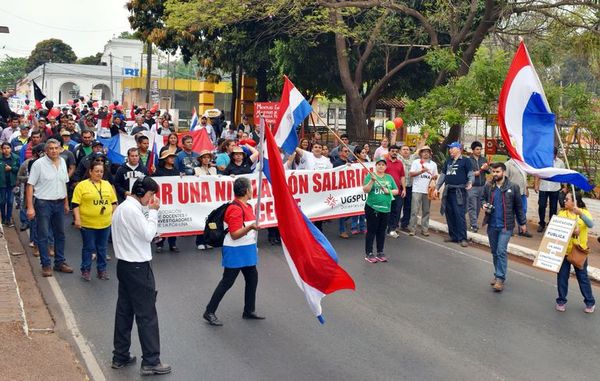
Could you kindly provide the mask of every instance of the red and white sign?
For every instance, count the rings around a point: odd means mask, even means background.
[[[206,218],[210,212],[226,202],[233,200],[233,188],[234,176],[184,176],[156,177],[152,178],[159,184],[159,197],[161,204],[159,211],[158,232],[161,236],[180,236],[200,234],[203,230]],[[324,170],[306,170],[286,171],[287,182],[295,198],[305,215],[313,221],[333,219],[364,214],[364,207],[367,196],[361,187],[368,171],[357,164]],[[262,186],[260,221],[261,227],[277,226],[271,184],[263,177]],[[248,202],[255,206],[257,193],[258,174],[245,175],[251,180],[254,191],[254,198]]]
[[[279,112],[280,104],[279,102],[254,102],[254,124],[257,125],[260,123],[261,114],[265,121],[265,124],[270,125],[268,124],[275,125]]]

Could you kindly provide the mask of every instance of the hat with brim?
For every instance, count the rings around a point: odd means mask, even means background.
[[[26,130],[30,129],[30,126],[26,124],[20,126],[20,130],[24,130],[28,129]]]
[[[211,151],[207,150],[202,150],[199,154],[198,158],[199,160],[203,157],[207,155],[211,157],[211,158],[213,157],[213,153]]]
[[[71,134],[70,132],[64,129],[60,131],[60,135],[63,136],[70,136]]]
[[[236,153],[240,153],[244,155],[246,155],[246,153],[241,147],[237,146],[232,150],[232,151],[230,155],[231,156],[235,155]]]
[[[178,156],[174,153],[167,150],[165,150],[160,156],[159,160],[165,160],[167,158],[171,156],[175,157]]]
[[[428,150],[431,154],[431,148],[428,146],[424,146],[420,148],[419,148],[417,152],[417,155],[420,156],[421,152],[425,150]]]
[[[102,142],[96,140],[96,142],[95,140],[92,144],[92,147],[100,146],[104,146]]]

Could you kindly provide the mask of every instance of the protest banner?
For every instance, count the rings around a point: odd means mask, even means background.
[[[267,125],[273,125],[276,123],[279,112],[280,104],[277,102],[254,102],[254,124],[257,125],[260,123],[260,117],[263,116],[264,120]]]
[[[159,197],[161,204],[159,214],[158,233],[162,236],[180,236],[200,234],[203,230],[206,218],[210,212],[224,203],[233,200],[233,183],[235,178],[230,176],[171,176],[154,178],[159,185]],[[304,214],[313,221],[345,217],[363,214],[367,196],[361,189],[367,170],[355,164],[326,170],[299,170],[286,172],[287,183]],[[278,225],[274,210],[274,203],[270,183],[263,178],[259,222],[261,227],[272,227]],[[244,176],[251,180],[254,191],[254,199],[249,202],[254,206],[256,201],[258,173]]]
[[[551,219],[544,234],[543,238],[538,249],[537,255],[533,265],[540,268],[557,273],[559,271],[566,254],[567,246],[576,225],[576,220],[560,217],[554,215]]]

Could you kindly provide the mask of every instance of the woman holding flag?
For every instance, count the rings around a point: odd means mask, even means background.
[[[385,158],[381,158],[376,161],[375,173],[371,172],[366,176],[363,186],[363,191],[368,194],[365,207],[365,213],[367,224],[367,231],[365,245],[365,260],[370,263],[387,262],[383,250],[391,205],[395,195],[399,192],[395,182],[391,175],[385,173],[387,166]],[[373,243],[376,238],[377,244],[377,254],[373,255]]]

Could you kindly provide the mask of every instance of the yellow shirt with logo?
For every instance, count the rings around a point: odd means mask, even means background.
[[[117,203],[117,198],[112,186],[108,181],[102,180],[99,184],[95,184],[88,179],[81,182],[75,187],[73,195],[72,202],[79,205],[79,212],[82,227],[94,229],[103,229],[111,226],[112,208],[112,204]],[[102,207],[105,210],[102,212]]]
[[[579,229],[579,237],[572,236],[568,244],[567,253],[570,253],[572,249],[573,243],[579,244],[582,248],[587,249],[588,247],[588,228],[584,221],[580,217],[574,213],[570,212],[566,209],[562,209],[562,210],[558,212],[558,216],[571,219],[577,219],[577,226]],[[586,209],[580,209],[581,212],[591,220],[593,220],[590,212]]]

